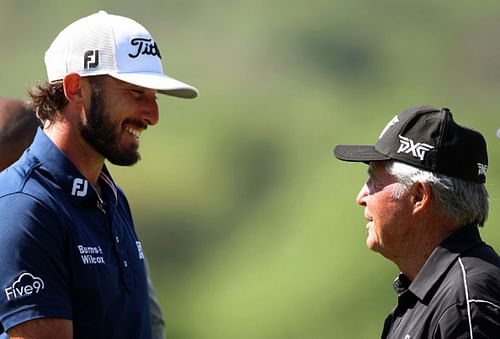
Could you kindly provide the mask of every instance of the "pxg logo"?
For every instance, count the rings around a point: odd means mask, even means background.
[[[18,279],[9,287],[5,288],[5,292],[8,300],[20,298],[21,297],[30,295],[34,293],[39,293],[44,287],[44,283],[42,279],[38,277],[36,277],[31,274],[26,272],[20,275]]]

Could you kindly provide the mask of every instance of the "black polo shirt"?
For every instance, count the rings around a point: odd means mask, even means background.
[[[481,240],[477,226],[465,226],[453,234],[435,249],[413,282],[401,273],[394,283],[394,288],[398,295],[398,304],[385,321],[382,338],[412,339],[421,338],[500,338],[500,259],[495,251]]]

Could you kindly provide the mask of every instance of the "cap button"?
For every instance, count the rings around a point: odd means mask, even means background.
[[[444,112],[450,113],[451,111],[449,108],[445,107],[444,106],[441,110]]]

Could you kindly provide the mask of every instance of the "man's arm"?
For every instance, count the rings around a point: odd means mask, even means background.
[[[432,338],[467,338],[476,336],[479,338],[498,338],[500,331],[500,306],[492,302],[481,300],[469,301],[469,310],[458,304],[450,308],[441,316],[434,332]]]
[[[8,331],[9,339],[52,339],[56,338],[61,339],[73,339],[73,325],[71,320],[56,318],[41,318],[43,319],[30,320],[15,326]]]
[[[148,296],[152,326],[152,331],[153,339],[161,339],[165,338],[165,322],[163,316],[155,291],[152,281],[150,277],[149,266],[146,257],[145,259],[145,263],[147,279],[148,287]]]

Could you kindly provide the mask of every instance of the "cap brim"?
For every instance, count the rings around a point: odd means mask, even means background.
[[[333,153],[337,159],[345,161],[354,162],[363,162],[380,161],[391,160],[388,156],[380,153],[375,150],[374,146],[368,145],[337,145],[334,149]]]
[[[157,90],[158,93],[183,98],[194,98],[198,96],[198,90],[192,86],[165,75],[156,73],[108,73],[111,77],[139,86]]]

